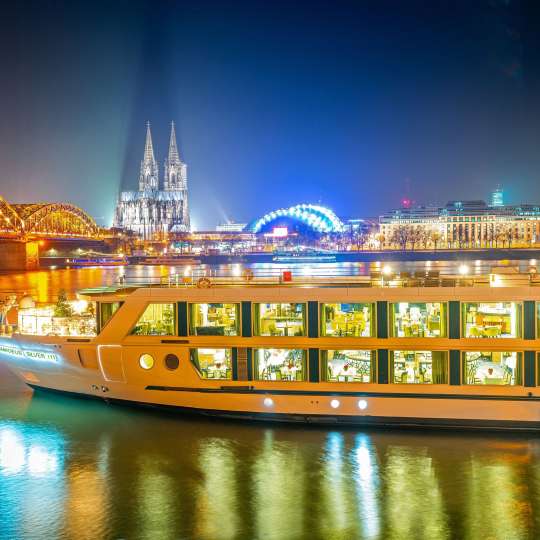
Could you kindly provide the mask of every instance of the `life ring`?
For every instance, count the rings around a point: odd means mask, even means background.
[[[246,281],[250,281],[253,279],[254,275],[253,271],[249,269],[246,269],[243,274],[243,276]]]
[[[212,284],[210,279],[206,277],[201,277],[197,282],[197,287],[200,288],[207,288],[211,287]]]

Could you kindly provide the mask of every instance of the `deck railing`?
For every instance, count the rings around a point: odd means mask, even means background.
[[[385,276],[377,273],[366,275],[350,275],[300,271],[289,275],[282,272],[270,271],[258,271],[254,273],[238,275],[213,274],[201,269],[188,274],[172,273],[166,276],[150,277],[125,274],[110,285],[128,288],[139,287],[191,287],[206,288],[215,286],[222,287],[269,287],[273,286],[294,287],[342,287],[375,288],[388,287],[392,288],[409,287],[515,287],[540,286],[540,278],[535,275],[519,273],[511,274],[446,275],[430,272],[425,274],[417,273],[411,276],[405,273]]]

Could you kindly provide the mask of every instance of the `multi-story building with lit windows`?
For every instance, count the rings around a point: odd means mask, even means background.
[[[379,217],[379,241],[383,247],[408,249],[423,248],[478,248],[539,246],[540,242],[540,205],[488,206],[482,199],[473,201],[451,201],[443,207],[424,207],[395,209]]]

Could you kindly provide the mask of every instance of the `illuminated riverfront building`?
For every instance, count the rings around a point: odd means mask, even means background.
[[[496,208],[503,207],[504,205],[504,193],[502,189],[503,188],[497,187],[491,194],[490,202],[490,206]]]
[[[144,157],[141,162],[139,178],[139,191],[124,191],[120,194],[115,213],[114,226],[133,231],[147,239],[173,232],[185,232],[190,230],[187,183],[187,166],[180,158],[177,146],[174,123],[171,124],[171,130],[168,156],[164,164],[164,170],[163,189],[161,189],[158,164],[155,158],[149,122],[147,127]]]
[[[379,222],[379,239],[382,247],[406,249],[425,248],[431,249],[444,248],[472,248],[525,247],[538,246],[540,242],[540,205],[498,205],[502,198],[502,191],[499,198],[495,198],[496,204],[487,205],[483,200],[469,201],[451,201],[443,207],[421,207],[397,209],[381,216]]]

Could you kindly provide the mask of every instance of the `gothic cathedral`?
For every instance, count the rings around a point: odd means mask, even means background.
[[[164,164],[164,174],[163,189],[160,189],[158,165],[154,155],[151,133],[149,122],[147,127],[144,157],[141,162],[139,178],[139,191],[121,191],[115,213],[114,226],[134,231],[145,239],[151,239],[162,234],[172,232],[184,232],[190,230],[190,223],[187,188],[187,166],[180,158],[177,146],[174,123],[172,121],[168,156]]]

